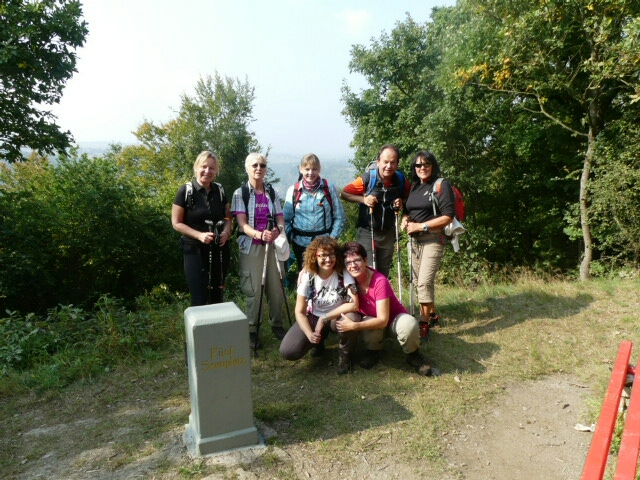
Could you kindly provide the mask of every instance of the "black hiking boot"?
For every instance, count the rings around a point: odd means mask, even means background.
[[[426,361],[419,351],[419,348],[414,351],[406,355],[406,360],[410,365],[414,367],[419,375],[426,376],[432,376],[432,370],[430,366],[426,362]]]
[[[310,351],[310,356],[314,358],[322,357],[325,351],[325,346],[323,342],[312,347]]]
[[[378,363],[379,359],[379,351],[370,350],[366,350],[364,358],[360,362],[360,367],[367,370],[371,368]]]
[[[272,332],[277,339],[281,341],[284,337],[286,334],[286,330],[281,326],[272,326],[271,328]]]
[[[254,332],[249,333],[250,349],[254,349],[255,348],[260,349],[264,346],[258,338],[257,347],[256,346],[256,340],[257,334]]]

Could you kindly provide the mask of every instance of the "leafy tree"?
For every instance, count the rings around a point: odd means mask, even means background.
[[[608,231],[597,226],[607,214],[616,217],[611,196],[603,188],[622,194],[619,188],[610,189],[612,177],[600,184],[596,175],[622,163],[611,162],[623,129],[627,143],[636,144],[635,129],[613,126],[624,117],[628,128],[638,122],[636,103],[639,97],[638,3],[634,2],[595,2],[581,1],[509,2],[464,0],[455,7],[434,9],[431,22],[420,25],[409,18],[366,48],[357,45],[352,51],[351,69],[366,76],[370,87],[357,94],[343,87],[344,112],[355,130],[356,166],[361,168],[373,155],[377,146],[391,140],[408,153],[418,148],[430,148],[439,157],[447,176],[465,192],[470,212],[470,233],[465,238],[470,257],[479,255],[490,263],[535,265],[565,268],[580,263],[576,240],[583,242],[581,278],[587,277],[593,249],[591,227],[595,223],[599,244],[609,251],[623,252],[618,243],[625,235],[609,235],[610,242],[603,241]],[[595,159],[598,138],[611,129],[600,151],[609,153]],[[577,230],[566,221],[573,214],[581,220]],[[634,151],[627,147],[625,164],[628,171]],[[589,197],[598,189],[601,203]],[[618,226],[622,223],[608,220],[601,225]],[[628,189],[625,198],[634,201]]]
[[[622,266],[630,261],[635,266],[640,262],[640,154],[640,104],[628,105],[623,117],[609,124],[599,136],[595,153],[594,179],[590,184],[589,192],[592,203],[590,212],[593,228],[593,234],[599,249],[603,254],[596,268],[607,269],[606,264],[617,267]]]
[[[0,3],[0,110],[2,117],[0,124],[0,157],[12,162],[23,159],[20,148],[26,147],[48,153],[63,151],[70,146],[72,139],[71,132],[62,132],[56,124],[54,115],[43,106],[59,103],[65,84],[76,70],[76,49],[83,46],[88,32],[85,22],[81,19],[82,13],[80,1],[63,0],[6,0]]]
[[[158,208],[154,196],[133,176],[109,159],[80,157],[73,153],[71,157],[62,156],[56,164],[35,156],[28,160],[0,168],[0,306],[5,308],[35,311],[51,307],[59,303],[92,304],[102,293],[129,300],[162,283],[175,287],[182,282],[181,271],[172,267],[179,259],[179,253],[166,211]]]
[[[623,108],[638,99],[640,66],[637,61],[640,51],[637,25],[640,14],[640,3],[634,0],[550,0],[542,2],[488,0],[467,0],[461,3],[471,18],[466,26],[467,33],[480,48],[475,49],[470,59],[458,72],[459,79],[505,95],[514,106],[528,113],[534,118],[547,118],[581,141],[579,151],[582,157],[578,203],[584,251],[580,269],[580,279],[589,279],[593,252],[593,236],[589,213],[589,184],[593,177],[597,138],[620,115]]]
[[[352,49],[351,69],[365,75],[370,87],[357,94],[343,86],[344,112],[355,130],[356,166],[363,169],[382,143],[395,142],[406,155],[403,164],[419,149],[429,148],[437,155],[447,177],[464,192],[467,203],[469,233],[463,238],[466,255],[461,257],[467,271],[476,269],[473,265],[533,265],[541,264],[554,268],[567,268],[567,259],[577,261],[577,257],[571,254],[571,242],[563,233],[563,215],[567,202],[578,194],[572,183],[556,179],[556,171],[575,157],[565,138],[558,136],[558,127],[541,122],[533,122],[505,98],[471,85],[461,87],[452,74],[451,63],[457,65],[456,55],[467,58],[455,45],[466,46],[468,37],[462,27],[468,22],[468,15],[460,8],[434,9],[432,22],[419,24],[409,17],[389,34],[384,34],[368,48],[357,46]],[[452,265],[446,261],[445,269]]]
[[[216,75],[199,79],[195,87],[195,96],[183,94],[177,117],[159,126],[149,122],[143,122],[135,133],[141,145],[126,147],[115,152],[118,160],[154,188],[164,182],[171,193],[165,199],[169,209],[178,185],[193,176],[192,166],[198,154],[204,150],[211,150],[218,154],[221,164],[220,174],[216,181],[221,182],[229,194],[245,179],[244,161],[248,153],[261,149],[253,132],[248,129],[253,119],[252,115],[254,96],[254,89],[248,83]]]
[[[356,44],[351,51],[350,71],[363,75],[370,86],[358,94],[352,91],[347,84],[343,84],[342,99],[345,106],[343,113],[355,131],[352,144],[356,149],[354,166],[360,171],[376,157],[380,146],[386,143],[395,143],[405,161],[423,145],[422,140],[424,132],[421,128],[423,117],[433,111],[440,97],[440,93],[433,80],[433,74],[441,52],[429,42],[428,26],[419,24],[408,15],[405,22],[399,22],[390,34],[384,33],[368,47]]]

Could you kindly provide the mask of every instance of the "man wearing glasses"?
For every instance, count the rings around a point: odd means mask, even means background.
[[[358,227],[358,242],[365,247],[369,264],[388,278],[393,261],[396,225],[396,212],[402,209],[404,201],[409,193],[410,185],[405,176],[398,171],[399,157],[399,151],[394,145],[388,144],[380,148],[376,161],[376,168],[365,172],[342,190],[341,196],[344,200],[359,204]]]

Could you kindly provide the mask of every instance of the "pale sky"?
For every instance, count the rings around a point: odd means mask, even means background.
[[[78,51],[77,71],[67,84],[60,104],[53,108],[61,128],[72,132],[77,143],[96,142],[136,143],[132,133],[145,119],[159,124],[176,117],[182,93],[192,95],[198,79],[214,73],[248,82],[255,90],[253,130],[264,149],[271,146],[273,152],[301,155],[311,151],[321,156],[349,156],[352,131],[342,115],[341,86],[344,79],[356,92],[365,86],[362,77],[349,73],[350,49],[355,43],[368,46],[384,32],[390,33],[397,22],[405,20],[407,11],[419,23],[429,20],[432,6],[452,6],[456,0],[153,0],[83,0],[83,11],[90,30],[85,46]]]

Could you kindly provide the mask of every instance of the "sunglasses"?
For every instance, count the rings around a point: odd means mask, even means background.
[[[250,166],[254,169],[257,169],[259,166],[261,169],[265,169],[267,166],[267,164],[261,163],[259,164],[257,163]]]
[[[417,163],[413,166],[417,169],[420,168],[426,168],[432,166],[432,164],[430,163]]]

